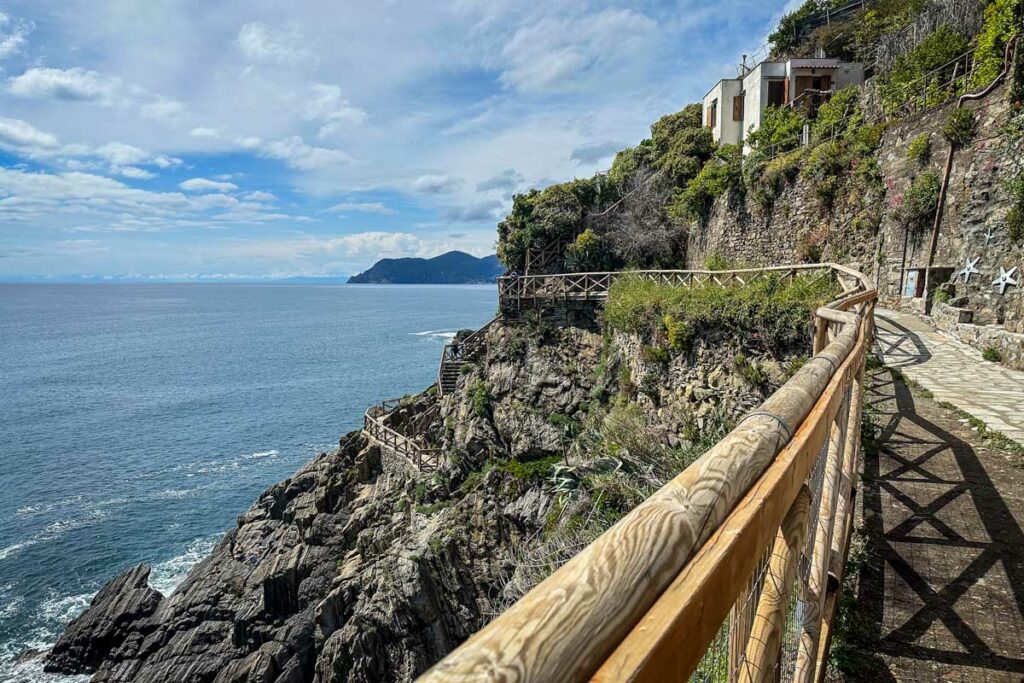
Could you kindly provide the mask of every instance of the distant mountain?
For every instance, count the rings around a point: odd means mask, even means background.
[[[348,282],[352,284],[466,284],[494,282],[505,270],[495,255],[479,258],[463,252],[452,251],[429,259],[417,258],[382,259],[366,271],[350,278]]]

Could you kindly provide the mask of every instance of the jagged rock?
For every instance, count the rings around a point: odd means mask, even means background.
[[[149,625],[148,618],[155,612],[164,596],[148,586],[150,567],[146,565],[138,565],[120,574],[103,587],[92,600],[89,608],[69,625],[48,656],[45,669],[52,672],[71,673],[82,671],[93,671],[100,666],[105,659],[131,635],[137,635]]]

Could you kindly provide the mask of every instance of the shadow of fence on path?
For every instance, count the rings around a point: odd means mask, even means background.
[[[972,445],[918,414],[910,389],[883,370],[867,374],[865,398],[878,427],[878,451],[866,450],[862,483],[864,529],[869,558],[859,574],[857,607],[861,620],[869,625],[867,649],[893,657],[919,661],[921,675],[939,676],[929,663],[986,669],[1011,674],[1024,673],[1024,533]],[[1006,599],[990,605],[978,599],[977,591],[991,599],[992,590],[1001,591]],[[908,340],[916,337],[906,330]],[[889,671],[887,680],[896,680]]]

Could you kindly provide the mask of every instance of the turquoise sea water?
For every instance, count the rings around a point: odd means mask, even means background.
[[[81,611],[104,581],[139,561],[154,564],[153,587],[168,593],[267,486],[285,478],[320,451],[332,448],[339,436],[360,426],[363,410],[374,401],[425,388],[434,381],[441,345],[458,329],[479,327],[494,315],[497,299],[494,286],[383,286],[119,285],[0,285],[0,681],[57,681],[58,677],[42,675],[39,661],[24,654],[50,645],[65,623]]]

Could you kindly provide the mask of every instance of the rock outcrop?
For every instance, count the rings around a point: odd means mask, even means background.
[[[171,596],[162,596],[147,586],[148,567],[131,568],[105,586],[47,656],[48,670],[92,673],[94,683],[187,681],[199,683],[272,682],[411,681],[613,522],[655,486],[686,464],[683,454],[704,426],[714,437],[713,419],[723,424],[757,402],[769,386],[754,386],[742,378],[732,358],[741,349],[733,339],[713,339],[663,364],[643,360],[639,339],[547,324],[495,325],[490,330],[487,356],[467,368],[455,391],[442,399],[429,391],[407,400],[389,417],[396,429],[429,417],[428,439],[448,455],[437,473],[385,465],[394,454],[383,452],[357,432],[343,437],[336,452],[322,454],[287,480],[269,488]],[[779,361],[764,360],[769,385],[785,380]]]

